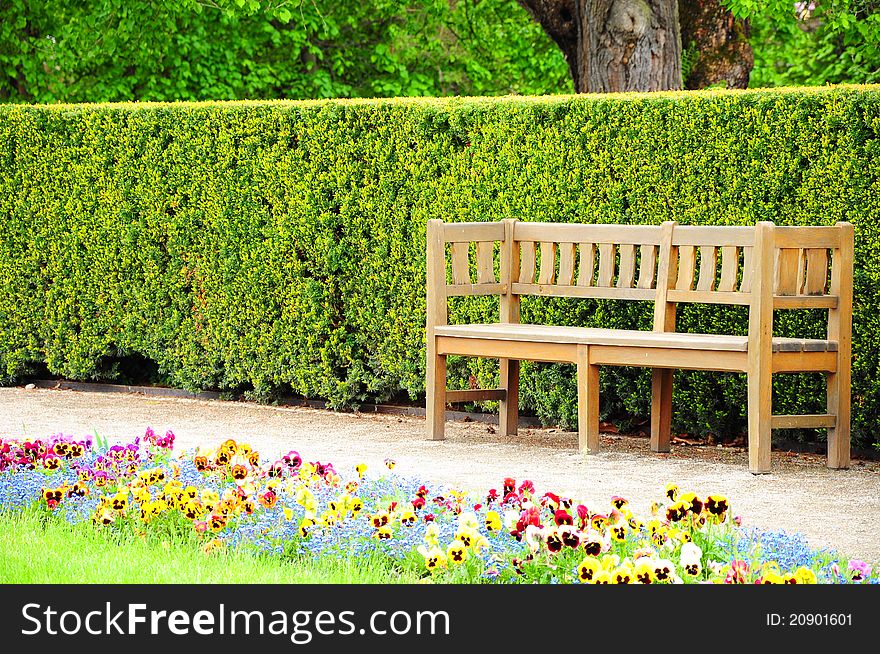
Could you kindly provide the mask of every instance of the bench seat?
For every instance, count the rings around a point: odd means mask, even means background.
[[[693,350],[692,349],[748,352],[748,336],[697,334],[670,332],[650,332],[639,330],[610,329],[506,323],[490,324],[467,324],[438,326],[435,330],[436,336],[443,337],[568,344],[606,345],[634,347],[658,347]],[[776,352],[837,352],[837,342],[815,339],[802,339],[773,337],[772,350]]]

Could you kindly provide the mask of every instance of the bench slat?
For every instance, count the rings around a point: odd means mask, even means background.
[[[538,281],[539,284],[553,284],[555,280],[556,258],[556,242],[541,241],[540,246],[541,257],[540,264],[540,271]]]
[[[599,243],[599,250],[600,255],[599,262],[599,269],[597,283],[596,285],[600,287],[610,287],[613,278],[616,261],[616,245],[611,243]]]
[[[838,296],[822,295],[806,296],[808,295],[785,296],[775,295],[773,304],[775,309],[804,309],[809,308],[836,309],[839,304],[839,300]]]
[[[627,288],[588,286],[567,286],[555,284],[544,285],[513,283],[510,288],[513,294],[525,296],[564,297],[585,298],[633,300],[639,300],[654,301],[656,292],[652,289]]]
[[[778,249],[776,264],[776,271],[775,294],[784,296],[799,295],[803,280],[803,250],[795,248]]]
[[[596,248],[594,243],[580,243],[579,248],[579,267],[577,285],[587,287],[592,286],[595,268],[595,262]]]
[[[679,260],[678,275],[675,288],[678,290],[692,290],[695,270],[695,247],[691,245],[683,245],[678,248],[679,256]]]
[[[640,260],[639,275],[637,283],[637,288],[648,289],[654,288],[654,281],[656,273],[657,263],[657,252],[658,246],[650,245],[640,245]]]
[[[806,428],[832,428],[836,426],[836,417],[831,414],[815,414],[811,415],[773,415],[771,418],[771,429],[777,429]]]
[[[557,280],[557,284],[570,286],[574,284],[576,245],[575,243],[559,243],[558,247],[559,255],[559,272]]]
[[[660,227],[651,225],[581,224],[530,222],[517,221],[514,230],[514,239],[520,241],[532,241],[553,240],[557,242],[633,244],[659,244],[660,234]]]
[[[450,297],[459,296],[501,295],[507,293],[507,284],[497,283],[476,284],[466,283],[467,284],[449,285],[446,286],[446,295]]]
[[[746,293],[736,292],[706,291],[670,289],[666,295],[669,302],[695,303],[716,304],[743,305],[749,305],[751,302],[751,295]]]
[[[476,243],[477,261],[477,282],[480,284],[496,282],[494,267],[494,242],[490,241],[482,241]]]
[[[696,290],[701,291],[711,291],[715,282],[717,266],[717,251],[715,247],[711,246],[700,246],[700,271],[698,280]]]
[[[827,287],[828,275],[828,250],[824,248],[810,248],[805,250],[807,261],[806,275],[803,293],[807,295],[824,295]]]
[[[528,242],[524,241],[519,243],[520,253],[521,253],[519,282],[529,284],[534,282],[536,267],[536,251],[535,242]]]
[[[631,288],[634,280],[636,259],[635,256],[635,250],[636,246],[632,244],[623,244],[618,247],[620,253],[619,272],[616,286],[619,288]]]
[[[751,282],[753,274],[753,247],[743,247],[743,272],[740,290],[743,293],[751,293]]]
[[[470,242],[454,242],[451,244],[452,274],[454,284],[471,284],[472,280],[470,275],[469,252]]]
[[[444,223],[443,228],[443,240],[448,243],[463,242],[498,241],[504,240],[504,228],[502,223],[498,222],[464,222],[462,223]]]
[[[774,239],[775,247],[784,249],[791,248],[817,248],[836,249],[840,247],[841,231],[839,227],[822,227],[818,226],[796,227],[782,227],[776,226],[774,230]]]
[[[754,245],[755,239],[755,228],[747,226],[676,226],[672,233],[672,246],[713,246],[717,247],[726,246],[750,247]]]
[[[717,291],[724,292],[731,292],[735,290],[736,286],[736,282],[739,265],[738,248],[734,246],[723,246],[721,250],[722,267],[721,268],[721,276],[718,284]]]

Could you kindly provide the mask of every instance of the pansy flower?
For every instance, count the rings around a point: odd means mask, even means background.
[[[385,460],[384,458],[384,463],[389,470],[393,470],[396,465],[396,461],[394,459],[390,458],[386,458]]]
[[[564,545],[561,535],[555,529],[546,534],[546,543],[547,549],[550,553],[555,554],[559,552],[563,549]]]
[[[48,455],[44,457],[43,462],[44,467],[48,470],[58,470],[61,466],[61,459],[57,456],[52,455]]]
[[[467,558],[467,548],[460,540],[454,540],[448,547],[446,553],[448,560],[454,564],[459,564],[464,562]]]
[[[569,512],[563,509],[559,509],[554,512],[554,521],[557,526],[568,525],[570,526],[573,525],[573,518]]]
[[[704,505],[701,499],[694,492],[687,492],[679,496],[677,502],[686,505],[689,512],[696,516],[701,514]]]
[[[726,497],[721,495],[713,494],[707,497],[705,504],[707,510],[715,517],[718,522],[723,522],[724,517],[729,509],[729,503]]]
[[[638,583],[645,584],[649,584],[654,583],[655,579],[654,566],[654,561],[649,557],[643,557],[636,560],[634,572],[635,579]]]
[[[628,504],[628,500],[620,496],[614,496],[610,499],[612,504],[616,509],[620,510]]]
[[[624,563],[624,564],[612,571],[612,579],[614,584],[630,584],[634,582],[635,578],[635,573],[632,567],[629,563]]]
[[[847,568],[847,571],[851,580],[856,582],[860,582],[871,576],[872,570],[871,566],[867,563],[860,560],[854,559],[849,561]]]
[[[802,584],[817,584],[817,577],[814,571],[806,567],[802,566],[795,571],[794,576],[797,583]]]
[[[593,583],[599,585],[609,585],[613,583],[613,579],[611,573],[605,570],[600,570],[594,577]]]
[[[670,522],[677,522],[683,519],[687,514],[689,506],[681,502],[675,502],[666,508],[666,519]]]
[[[626,541],[627,530],[628,532],[628,526],[626,522],[619,522],[609,527],[609,532],[614,541],[621,542]]]
[[[672,562],[665,559],[658,559],[653,561],[653,570],[655,579],[661,582],[670,580],[675,573],[675,567]]]
[[[360,478],[362,479],[367,469],[367,467],[365,463],[360,463],[355,466],[355,470],[359,477]]]
[[[668,483],[666,486],[665,493],[669,500],[674,502],[677,498],[679,491],[678,486],[674,483]]]
[[[390,515],[384,511],[371,516],[370,520],[374,528],[378,529],[388,524],[390,520]]]
[[[272,490],[268,490],[263,493],[258,495],[258,500],[261,505],[267,509],[272,509],[276,504],[278,499],[278,495]]]
[[[485,522],[486,529],[491,532],[500,530],[502,526],[502,522],[500,514],[497,511],[491,510],[486,513]]]
[[[206,456],[200,456],[195,456],[193,461],[197,471],[202,472],[206,472],[208,469],[208,460]]]
[[[590,556],[597,557],[604,549],[604,543],[600,535],[594,531],[590,531],[582,541],[582,543],[585,553]]]
[[[237,481],[241,481],[248,477],[249,471],[244,465],[240,464],[235,464],[231,470],[231,475],[233,479]]]
[[[592,556],[586,556],[578,566],[577,571],[579,580],[584,583],[592,583],[595,577],[602,568],[598,559]]]
[[[401,514],[400,520],[401,524],[409,527],[415,525],[417,518],[415,512],[409,509],[405,509]]]
[[[565,525],[557,528],[557,532],[562,540],[563,544],[567,547],[576,548],[580,545],[580,536],[576,530],[570,525]]]

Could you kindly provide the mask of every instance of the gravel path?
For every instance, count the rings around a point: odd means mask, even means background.
[[[498,436],[490,425],[473,422],[450,422],[445,442],[426,441],[424,418],[369,414],[349,414],[294,407],[270,407],[244,403],[147,397],[142,395],[13,388],[0,388],[0,437],[42,437],[62,431],[76,436],[98,432],[112,439],[128,439],[142,434],[148,425],[159,431],[173,428],[179,449],[215,444],[228,437],[247,441],[268,457],[295,448],[308,460],[330,461],[339,471],[349,471],[361,460],[376,471],[387,456],[396,459],[398,473],[480,492],[500,486],[503,477],[531,478],[540,492],[548,490],[585,500],[588,505],[605,505],[615,493],[627,497],[636,512],[646,512],[651,502],[660,498],[669,480],[700,494],[722,492],[730,498],[734,513],[742,516],[745,524],[802,533],[816,546],[829,546],[849,555],[880,563],[880,464],[856,461],[849,471],[827,471],[823,457],[773,453],[773,475],[753,476],[748,472],[744,450],[709,447],[674,446],[671,455],[651,454],[646,439],[603,436],[601,453],[586,458],[576,451],[577,434],[553,429],[523,429],[517,437]]]

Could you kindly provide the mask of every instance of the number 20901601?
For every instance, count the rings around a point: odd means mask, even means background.
[[[831,613],[798,613],[784,614],[770,613],[766,615],[766,624],[771,627],[778,626],[852,626],[852,614],[840,613],[841,614]]]

